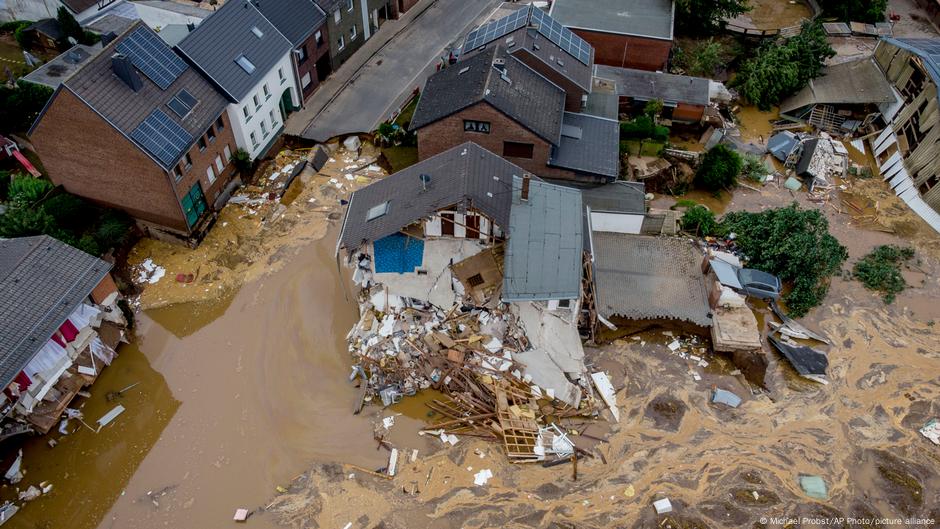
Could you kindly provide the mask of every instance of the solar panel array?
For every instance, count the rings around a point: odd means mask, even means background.
[[[176,162],[193,141],[193,137],[185,130],[160,109],[156,109],[139,125],[131,132],[131,137],[137,142],[148,152],[159,160],[164,167],[169,167]]]
[[[469,33],[465,41],[464,52],[465,53],[485,45],[509,33],[526,26],[530,8],[525,8],[517,11],[498,20],[488,23]]]
[[[119,42],[116,47],[117,51],[129,57],[133,65],[164,91],[187,69],[186,63],[154,33],[145,26],[140,26]]]
[[[586,65],[590,63],[592,47],[585,41],[570,30],[560,24],[543,11],[533,7],[531,20],[533,25],[538,25],[538,32],[550,40],[555,44]]]

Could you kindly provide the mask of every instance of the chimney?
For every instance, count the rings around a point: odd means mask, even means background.
[[[115,74],[130,88],[137,93],[142,87],[142,82],[138,74],[134,68],[129,58],[123,54],[117,53],[112,56],[112,68]]]
[[[530,180],[530,176],[528,173],[524,173],[523,176],[521,191],[521,201],[528,201],[529,195]]]
[[[118,37],[112,30],[101,35],[101,41],[102,47],[106,47]]]

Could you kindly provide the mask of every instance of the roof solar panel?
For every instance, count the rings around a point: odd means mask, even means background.
[[[524,8],[502,18],[483,25],[475,30],[470,32],[465,40],[465,44],[463,50],[465,53],[485,45],[505,35],[525,26],[527,22],[530,8]]]
[[[116,47],[119,52],[128,56],[135,67],[164,91],[187,69],[186,63],[162,40],[146,26],[140,26],[119,42]]]
[[[464,44],[463,53],[468,53],[529,24],[535,26],[541,34],[584,64],[590,64],[592,48],[588,43],[568,29],[557,22],[542,10],[530,5],[498,20],[486,24],[469,33]]]
[[[167,168],[173,165],[192,142],[193,138],[190,134],[160,109],[156,109],[139,125],[132,131],[131,136],[145,150],[159,160],[162,165]]]

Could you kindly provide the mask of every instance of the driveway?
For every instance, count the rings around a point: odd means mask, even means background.
[[[327,79],[303,109],[291,115],[287,122],[285,132],[322,142],[340,134],[372,131],[404,102],[411,90],[422,84],[446,50],[462,41],[464,34],[487,17],[501,2],[497,0],[425,0],[417,4],[399,20],[389,21],[331,77]]]

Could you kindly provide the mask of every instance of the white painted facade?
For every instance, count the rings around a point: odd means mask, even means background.
[[[295,107],[301,104],[294,78],[294,70],[291,62],[290,53],[286,53],[278,62],[252,89],[240,102],[228,104],[227,111],[237,146],[248,152],[252,161],[261,155],[283,127],[284,119],[279,106],[280,99],[285,90],[289,90],[292,103]]]
[[[502,237],[502,232],[499,227],[492,223],[488,217],[473,212],[465,213],[459,213],[455,211],[441,210],[438,214],[425,221],[424,227],[426,236],[431,237],[439,237],[444,236],[442,232],[442,226],[443,220],[441,214],[453,215],[454,233],[446,236],[457,238],[467,238],[467,233],[468,217],[479,217],[479,239],[486,240],[492,237]]]
[[[640,234],[642,225],[645,216],[641,214],[628,214],[601,212],[597,212],[591,211],[591,226],[594,231],[628,234]]]

